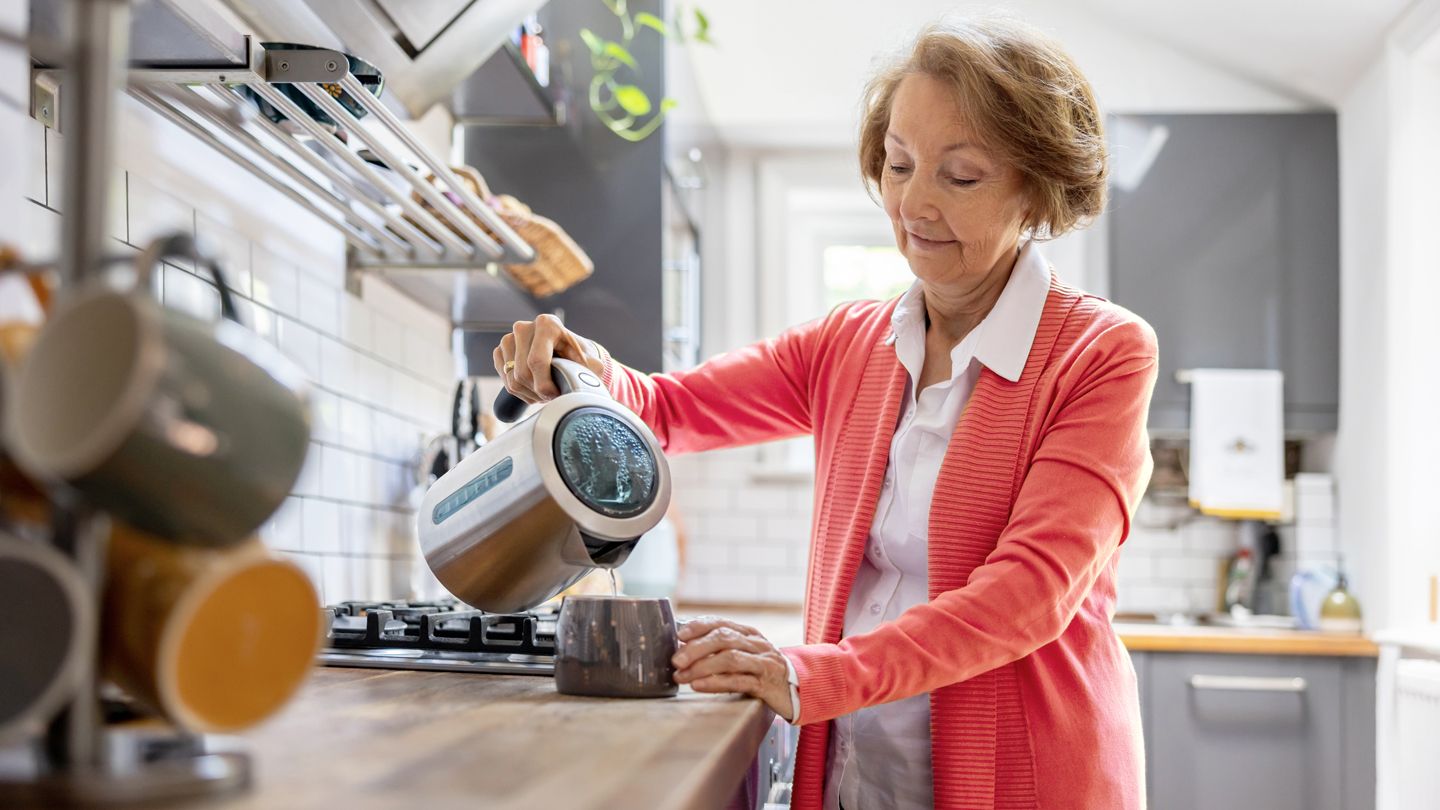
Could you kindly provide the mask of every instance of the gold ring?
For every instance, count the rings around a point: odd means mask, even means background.
[[[516,365],[516,361],[512,360],[509,360],[504,363],[503,370],[504,373],[509,373]]]

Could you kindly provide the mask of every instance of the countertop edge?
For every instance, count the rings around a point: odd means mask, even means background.
[[[1312,635],[1252,632],[1240,633],[1212,633],[1196,632],[1188,633],[1133,631],[1126,630],[1117,633],[1127,650],[1138,652],[1176,652],[1341,657],[1379,657],[1379,648],[1376,643],[1362,636]]]
[[[671,797],[660,810],[712,810],[717,807],[724,807],[740,788],[750,768],[775,716],[765,703],[755,698],[736,698],[750,704],[744,714],[735,720],[725,737],[695,770],[693,778],[679,784]]]

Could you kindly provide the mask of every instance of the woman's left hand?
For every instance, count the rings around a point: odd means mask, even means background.
[[[684,623],[677,632],[682,645],[672,660],[677,670],[675,678],[678,684],[688,683],[697,692],[727,692],[742,693],[761,699],[778,715],[789,722],[793,716],[787,661],[777,648],[753,627],[714,617],[703,617]]]

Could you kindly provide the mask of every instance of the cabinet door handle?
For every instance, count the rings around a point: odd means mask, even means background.
[[[1189,678],[1189,686],[1196,690],[1304,693],[1307,689],[1307,681],[1301,677],[1256,677],[1195,674]]]

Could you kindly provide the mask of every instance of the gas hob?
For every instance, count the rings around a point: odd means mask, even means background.
[[[555,630],[558,610],[544,607],[524,614],[492,614],[472,609],[454,600],[431,602],[345,602],[323,609],[327,627],[325,643],[318,660],[324,665],[337,666],[507,674],[553,675]]]

